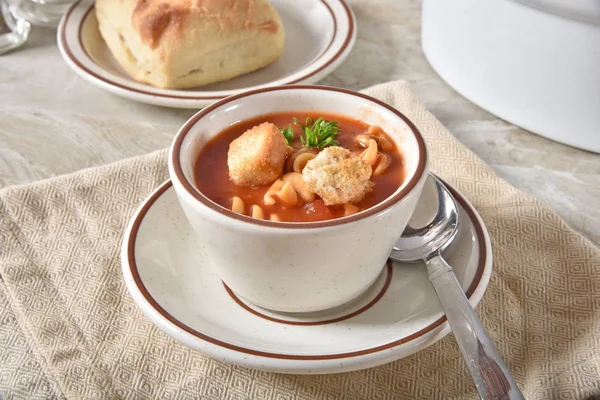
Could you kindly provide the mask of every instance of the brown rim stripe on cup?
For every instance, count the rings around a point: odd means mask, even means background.
[[[84,0],[78,0],[66,12],[60,33],[60,39],[63,47],[70,60],[79,68],[94,78],[103,82],[121,89],[155,97],[185,100],[217,100],[226,97],[226,95],[216,96],[204,96],[200,95],[190,96],[185,96],[164,94],[142,90],[121,84],[112,80],[99,75],[87,68],[75,58],[70,48],[66,39],[66,28],[73,11]],[[338,59],[347,48],[354,34],[355,27],[353,18],[349,7],[344,0],[336,0],[344,7],[349,23],[349,27],[348,32],[341,47],[327,62],[317,69],[294,80],[284,83],[287,84],[295,84],[311,77],[320,72]],[[81,35],[83,25],[89,14],[94,8],[94,4],[91,4],[89,8],[85,13],[78,28],[78,39],[79,44],[88,58],[93,61],[82,42]],[[320,59],[329,49],[333,43],[338,24],[336,17],[328,3],[324,0],[321,0],[332,16],[334,23],[334,34],[330,42],[326,48],[316,60]]]
[[[372,307],[381,299],[388,289],[391,282],[393,271],[391,260],[388,260],[386,270],[386,280],[383,287],[373,299],[369,303],[357,310],[345,315],[327,320],[315,321],[294,321],[275,318],[262,313],[246,304],[223,282],[223,286],[227,292],[237,304],[249,312],[259,317],[273,322],[290,325],[301,326],[310,326],[331,324],[345,320],[356,316],[364,312]]]
[[[204,108],[189,119],[178,132],[174,140],[169,156],[176,176],[186,192],[205,206],[216,212],[240,221],[257,225],[276,228],[299,229],[316,228],[337,226],[353,222],[381,213],[401,200],[414,188],[425,173],[427,161],[427,151],[424,139],[414,124],[402,113],[384,102],[364,94],[340,88],[315,85],[283,85],[252,90],[227,97]],[[413,133],[417,143],[419,154],[419,161],[415,172],[404,188],[372,207],[359,213],[346,217],[319,222],[275,222],[267,220],[261,220],[233,212],[209,199],[197,189],[188,180],[183,172],[180,161],[181,147],[184,139],[193,126],[201,119],[214,110],[226,104],[238,99],[262,93],[286,90],[317,90],[339,92],[362,98],[368,101],[372,102],[394,114],[405,122]]]
[[[408,336],[383,345],[357,351],[344,353],[321,355],[308,355],[282,354],[259,351],[228,343],[209,336],[193,329],[177,319],[158,304],[145,287],[140,277],[135,258],[135,245],[140,226],[146,214],[158,198],[172,186],[172,182],[169,180],[159,187],[150,198],[146,200],[140,211],[135,218],[127,244],[128,260],[129,267],[135,284],[145,299],[162,317],[189,334],[209,343],[246,354],[270,358],[293,360],[326,360],[346,358],[371,354],[390,349],[414,340],[428,333],[442,325],[447,319],[443,316],[426,327]],[[481,281],[487,260],[486,242],[482,227],[472,207],[455,190],[450,189],[464,209],[472,222],[480,247],[477,271],[472,283],[466,293],[467,298],[471,298]]]

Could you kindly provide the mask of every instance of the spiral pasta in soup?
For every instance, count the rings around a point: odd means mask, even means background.
[[[392,195],[402,184],[404,177],[403,161],[400,152],[395,143],[381,128],[346,116],[307,112],[271,114],[235,124],[219,134],[204,146],[196,161],[194,179],[199,190],[211,200],[234,212],[255,218],[281,222],[316,222],[352,215],[374,206]]]

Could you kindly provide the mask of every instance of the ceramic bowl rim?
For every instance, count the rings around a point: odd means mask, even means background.
[[[365,94],[341,88],[316,85],[282,85],[242,92],[225,98],[210,105],[199,111],[188,120],[177,133],[172,143],[169,153],[169,163],[171,179],[188,195],[196,202],[206,207],[208,211],[217,213],[236,221],[248,224],[274,228],[301,229],[328,228],[344,225],[378,215],[386,212],[410,194],[426,176],[428,168],[428,153],[424,139],[417,127],[402,113],[393,107],[379,100]],[[205,195],[188,179],[183,171],[181,160],[182,153],[181,148],[188,133],[208,115],[227,104],[237,100],[270,92],[294,91],[295,90],[328,91],[369,101],[377,107],[390,112],[405,123],[416,140],[418,151],[418,159],[416,168],[414,173],[407,182],[403,182],[403,187],[381,202],[370,208],[359,213],[346,217],[336,218],[331,220],[315,222],[277,222],[258,219],[236,213],[222,206],[211,200]]]

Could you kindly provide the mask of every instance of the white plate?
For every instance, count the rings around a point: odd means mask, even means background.
[[[222,98],[242,91],[276,85],[301,83],[310,84],[321,80],[339,66],[352,50],[356,36],[356,25],[354,16],[348,5],[342,0],[304,0],[300,1],[270,0],[281,16],[286,33],[286,41],[281,59],[264,68],[230,80],[190,90],[170,90],[156,88],[133,80],[120,66],[113,57],[100,35],[94,10],[94,0],[80,0],[74,4],[64,16],[58,28],[57,39],[61,54],[69,66],[84,79],[117,95],[137,101],[156,105],[181,108],[200,108]]]
[[[236,297],[210,269],[201,243],[197,242],[179,205],[171,181],[167,181],[152,193],[136,212],[125,234],[122,251],[122,265],[126,285],[134,300],[152,322],[173,338],[217,360],[250,368],[284,373],[307,374],[337,373],[372,367],[403,358],[436,342],[449,333],[450,329],[428,279],[425,265],[390,263],[375,284],[358,299],[349,304],[329,311],[309,314],[288,314],[274,313],[251,305]],[[480,301],[488,284],[492,267],[491,246],[487,231],[476,211],[461,195],[453,191],[460,205],[461,231],[446,255],[473,306]]]

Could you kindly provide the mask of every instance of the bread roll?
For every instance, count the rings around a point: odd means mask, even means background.
[[[282,52],[285,39],[284,29],[279,15],[267,0],[96,0],[95,8],[101,34],[113,55],[119,63],[135,80],[161,88],[180,89],[191,88],[225,80],[259,69],[278,59]]]

